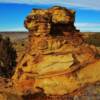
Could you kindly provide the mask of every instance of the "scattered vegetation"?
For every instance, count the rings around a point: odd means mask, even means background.
[[[4,38],[3,39],[2,35],[0,35],[0,75],[4,77],[10,78],[12,75],[14,71],[14,67],[16,66],[16,51],[13,47],[13,45],[8,37]]]
[[[92,33],[88,34],[88,38],[87,36],[86,41],[87,43],[95,45],[96,47],[100,47],[100,33],[98,33],[90,34]]]

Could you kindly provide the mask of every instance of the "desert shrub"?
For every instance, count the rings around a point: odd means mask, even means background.
[[[16,66],[16,51],[13,47],[13,45],[8,37],[4,38],[0,35],[0,75],[4,77],[11,77],[14,71],[14,67]]]
[[[86,40],[87,43],[92,44],[98,47],[100,47],[100,34],[98,32],[97,34],[93,34],[89,36]]]

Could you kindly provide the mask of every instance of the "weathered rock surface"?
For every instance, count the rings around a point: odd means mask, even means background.
[[[100,61],[99,57],[97,60],[96,56],[98,53],[95,47],[93,46],[88,45],[84,43],[84,40],[79,32],[75,27],[74,25],[75,19],[75,11],[66,9],[66,8],[56,6],[46,10],[38,9],[33,9],[29,16],[26,18],[25,22],[25,26],[29,31],[29,43],[26,49],[26,53],[24,54],[22,58],[19,62],[17,66],[16,71],[13,77],[12,77],[16,90],[23,92],[23,93],[29,91],[33,93],[36,93],[41,92],[47,95],[60,95],[69,94],[76,90],[77,90],[83,87],[87,84],[90,83],[94,83],[98,81],[100,81]]]

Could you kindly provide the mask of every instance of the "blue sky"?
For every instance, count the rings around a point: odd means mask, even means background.
[[[100,0],[0,0],[0,31],[26,31],[26,29],[24,27],[23,23],[25,19],[26,16],[31,12],[32,8],[48,8],[54,5],[59,5],[67,7],[67,8],[76,10],[76,19],[75,24],[79,30],[80,29],[82,31],[96,32],[100,32]]]

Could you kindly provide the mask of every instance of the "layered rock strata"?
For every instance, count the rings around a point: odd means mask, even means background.
[[[84,40],[79,32],[80,31],[76,29],[74,25],[75,19],[75,11],[71,10],[67,10],[69,9],[62,7],[56,6],[46,10],[42,9],[33,9],[32,11],[26,19],[25,22],[25,26],[29,31],[29,44],[27,45],[26,52],[21,59],[18,64],[14,75],[12,79],[15,85],[15,88],[23,92],[24,91],[30,91],[34,93],[41,92],[41,91],[47,95],[62,95],[70,93],[82,87],[88,83],[93,83],[100,80],[100,73],[96,71],[100,69],[100,60],[95,57],[98,53],[95,47],[95,46],[84,43]]]

